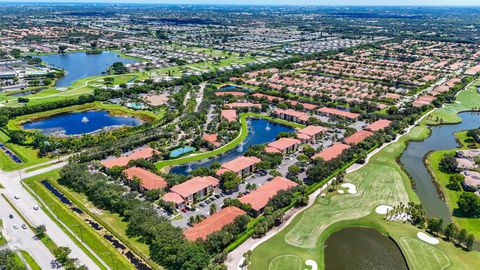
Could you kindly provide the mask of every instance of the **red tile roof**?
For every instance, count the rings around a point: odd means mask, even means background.
[[[268,203],[270,199],[274,196],[281,190],[286,190],[298,185],[298,184],[290,180],[283,177],[277,176],[269,182],[250,193],[244,196],[239,199],[241,203],[246,204],[250,204],[254,210],[258,211],[264,208]]]
[[[260,93],[256,93],[251,96],[253,96],[257,98],[264,98],[270,101],[274,101],[272,100],[277,99],[280,101],[284,100],[283,98],[269,95]]]
[[[344,140],[345,142],[346,143],[352,145],[357,144],[361,142],[368,137],[373,135],[373,133],[369,131],[361,130],[359,131],[358,131]]]
[[[241,156],[223,164],[222,165],[221,169],[216,174],[220,175],[226,171],[231,171],[237,173],[251,166],[260,162],[262,160],[256,157],[251,157]]]
[[[252,107],[261,108],[261,104],[258,104],[250,102],[237,102],[235,103],[231,103],[224,105],[228,108],[232,109],[237,108]]]
[[[288,116],[296,117],[301,120],[304,121],[308,121],[308,120],[310,116],[306,113],[297,111],[290,109],[285,110],[276,108],[273,113],[277,115],[281,114],[290,115]]]
[[[360,115],[361,114],[349,112],[337,109],[325,107],[321,107],[323,108],[318,109],[318,112],[331,115],[335,115],[352,119],[358,118]]]
[[[334,159],[338,157],[342,154],[344,150],[348,149],[350,146],[341,143],[337,143],[327,148],[316,154],[312,157],[313,159],[318,158],[322,158],[326,161],[328,161]]]
[[[234,206],[230,206],[222,209],[207,218],[199,223],[196,224],[192,227],[185,230],[184,234],[186,238],[191,241],[194,241],[198,239],[206,239],[209,234],[219,231],[226,225],[233,223],[236,218],[246,214],[246,212]]]
[[[178,194],[184,198],[188,198],[187,197],[196,193],[210,186],[214,186],[212,187],[218,186],[220,181],[216,178],[211,176],[204,176],[202,177],[194,177],[180,184],[171,187],[170,191]]]
[[[158,189],[163,190],[167,187],[167,183],[164,178],[149,171],[142,168],[136,167],[132,167],[123,171],[127,176],[128,181],[129,180],[133,180],[134,177],[138,177],[142,182],[141,186],[145,189],[148,190]]]
[[[236,121],[237,118],[237,114],[235,110],[222,110],[221,112],[221,116],[230,122]]]
[[[113,158],[104,160],[100,163],[104,166],[108,168],[111,168],[115,166],[127,166],[129,161],[132,160],[136,160],[142,158],[149,158],[153,156],[157,151],[149,147],[144,147],[132,151],[128,154],[118,158]]]
[[[382,119],[378,120],[365,127],[364,129],[367,130],[375,132],[376,131],[381,130],[387,127],[391,124],[391,121],[385,119]]]
[[[311,137],[311,136],[315,136],[321,133],[323,133],[327,131],[328,129],[324,127],[320,126],[311,125],[299,130],[298,133],[305,134]]]
[[[174,192],[169,192],[165,194],[164,194],[162,198],[163,201],[168,202],[173,202],[175,204],[179,204],[185,201],[180,195]]]
[[[286,150],[286,149],[290,147],[301,143],[301,141],[297,139],[293,138],[281,138],[277,140],[268,144],[268,148],[269,147],[275,148],[282,152]]]

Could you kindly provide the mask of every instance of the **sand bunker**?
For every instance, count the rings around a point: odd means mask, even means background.
[[[339,195],[340,194],[344,194],[344,190],[338,190]]]
[[[354,184],[348,183],[345,183],[341,184],[341,187],[349,189],[346,191],[351,194],[356,194],[357,192],[356,186]]]
[[[305,264],[306,266],[310,266],[310,269],[313,270],[317,270],[318,268],[317,263],[315,261],[308,259],[310,260],[306,260]]]
[[[392,210],[393,208],[392,206],[386,205],[381,205],[375,208],[375,212],[378,214],[380,214],[384,215],[388,213],[388,211]]]
[[[417,235],[418,238],[423,241],[430,244],[435,245],[439,244],[439,240],[423,232],[418,232]]]

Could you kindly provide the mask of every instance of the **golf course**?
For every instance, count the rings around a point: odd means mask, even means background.
[[[428,124],[453,123],[460,121],[457,114],[463,111],[471,110],[480,106],[480,96],[476,90],[477,82],[457,95],[457,102],[445,106],[435,110],[408,133],[402,136],[399,140],[388,145],[372,156],[366,165],[346,175],[345,182],[355,185],[358,192],[354,194],[350,194],[341,188],[329,193],[324,197],[318,197],[313,205],[299,214],[281,231],[255,248],[253,251],[248,269],[254,270],[267,269],[273,270],[288,269],[311,269],[304,263],[308,260],[315,260],[320,270],[324,268],[324,245],[327,238],[333,233],[347,227],[367,227],[376,229],[383,234],[392,238],[400,248],[410,269],[476,269],[480,260],[480,253],[476,251],[465,251],[451,243],[440,239],[439,245],[432,245],[418,239],[417,234],[423,230],[403,221],[385,221],[383,216],[374,212],[375,208],[380,205],[396,206],[401,203],[405,205],[409,202],[420,203],[419,199],[412,187],[408,176],[396,161],[411,140],[423,140],[429,136]]]

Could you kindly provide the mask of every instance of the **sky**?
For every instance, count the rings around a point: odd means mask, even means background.
[[[480,6],[480,0],[400,0],[0,0],[0,2],[73,2],[77,3],[81,2],[90,3],[94,2],[125,3],[147,3],[170,4],[214,4],[259,5],[368,5],[391,6],[436,6],[440,5],[459,6]]]

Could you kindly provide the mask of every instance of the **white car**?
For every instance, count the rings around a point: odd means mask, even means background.
[[[22,226],[22,229],[27,229],[27,228],[26,224],[22,224],[21,228]]]
[[[18,225],[16,224],[14,224],[13,227],[14,229],[18,229]]]
[[[34,205],[33,208],[36,212],[37,211],[39,210],[39,206],[38,205]]]
[[[17,195],[16,195],[13,197],[17,200],[21,198]]]

